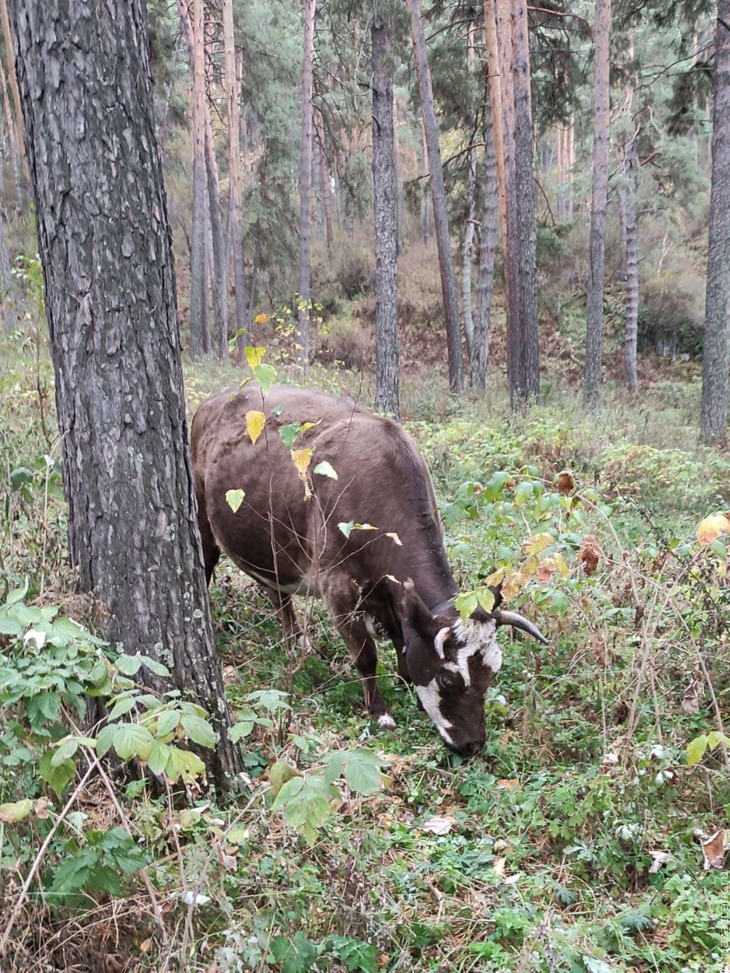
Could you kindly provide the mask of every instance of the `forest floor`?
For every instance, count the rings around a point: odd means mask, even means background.
[[[90,783],[45,853],[38,889],[57,889],[54,905],[35,889],[15,923],[16,951],[7,971],[61,970],[312,971],[566,971],[723,971],[730,961],[730,892],[719,830],[729,827],[730,780],[719,732],[730,707],[730,650],[726,622],[730,601],[722,517],[730,507],[730,456],[697,446],[698,374],[694,363],[643,364],[644,390],[629,400],[609,381],[600,417],[584,412],[574,382],[557,365],[570,339],[557,345],[541,405],[513,414],[494,375],[486,398],[453,400],[434,370],[404,376],[403,419],[430,464],[444,522],[449,559],[464,590],[502,568],[514,588],[511,606],[531,617],[549,638],[548,646],[503,635],[504,664],[487,697],[488,742],[484,752],[469,762],[448,754],[407,688],[396,682],[393,649],[381,645],[381,682],[398,726],[385,734],[367,721],[355,672],[321,605],[300,603],[316,652],[288,654],[268,602],[230,563],[222,563],[210,592],[230,704],[243,722],[246,796],[218,803],[188,786],[188,807],[118,776],[115,805],[99,784]],[[0,449],[3,459],[2,570],[9,588],[25,585],[28,611],[54,603],[73,615],[72,582],[65,561],[64,519],[52,401],[52,373],[45,349],[27,340],[0,344]],[[34,801],[35,814],[0,824],[0,875],[6,916],[20,895],[20,884],[64,802],[40,781],[31,740],[22,754],[12,724],[23,717],[10,710],[0,720],[0,802]],[[186,380],[190,411],[207,395],[240,380],[241,368],[187,363]],[[308,381],[369,400],[371,376],[317,365]],[[101,837],[122,826],[132,829],[135,852],[124,861]],[[64,861],[85,855],[86,871],[76,884],[58,879]],[[288,778],[303,781],[297,800],[272,799]],[[110,892],[109,866],[124,873],[122,885]],[[10,678],[0,662],[0,693]],[[141,881],[140,852],[152,890]]]

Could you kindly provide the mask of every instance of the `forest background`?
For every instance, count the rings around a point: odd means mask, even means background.
[[[258,366],[244,346],[262,346],[282,377],[347,392],[405,418],[434,470],[452,563],[472,586],[501,568],[555,641],[546,651],[516,641],[487,708],[494,731],[484,763],[446,760],[402,699],[395,740],[371,740],[350,712],[358,691],[323,614],[311,621],[328,661],[288,657],[267,608],[233,571],[213,591],[214,617],[249,788],[245,802],[211,806],[196,790],[202,768],[182,745],[211,746],[205,714],[168,699],[140,720],[159,748],[145,751],[132,710],[146,703],[128,681],[138,670],[67,621],[67,613],[95,622],[70,591],[42,285],[7,15],[3,17],[3,172],[0,256],[3,296],[4,605],[0,622],[7,647],[0,685],[11,718],[2,727],[2,870],[10,917],[0,947],[24,971],[50,958],[62,968],[131,968],[332,970],[421,969],[725,969],[729,901],[722,877],[727,800],[727,472],[727,267],[722,220],[728,165],[713,117],[729,78],[716,41],[730,20],[710,4],[440,4],[272,3],[171,5],[148,3],[156,123],[172,227],[189,407]],[[100,769],[97,746],[75,728],[74,707],[89,687],[109,700],[116,756],[160,767],[166,794]],[[511,75],[515,86],[496,100],[493,79]],[[45,656],[40,631],[64,658]],[[387,137],[391,84],[393,139]]]

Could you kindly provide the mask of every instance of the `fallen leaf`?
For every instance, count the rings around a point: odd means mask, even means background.
[[[726,515],[717,513],[702,520],[698,526],[697,531],[698,542],[703,546],[707,546],[719,537],[724,533],[730,531],[730,521]]]
[[[494,861],[492,868],[497,875],[504,876],[505,871],[506,867],[506,857],[500,857]]]
[[[497,781],[497,786],[505,790],[512,792],[516,791],[520,789],[520,785],[518,779],[505,779]]]
[[[602,759],[601,766],[602,770],[607,771],[613,766],[619,762],[619,757],[613,752],[606,753]]]
[[[575,489],[575,482],[573,476],[567,471],[562,471],[557,475],[556,484],[558,491],[563,494],[569,494]]]
[[[672,855],[666,852],[658,850],[650,850],[649,853],[652,857],[652,863],[649,869],[649,874],[656,874],[664,864],[671,860]]]
[[[448,834],[456,823],[454,818],[450,816],[441,816],[435,815],[425,821],[419,826],[421,830],[442,836]]]
[[[699,690],[700,682],[695,675],[691,680],[684,694],[681,705],[682,710],[689,714],[695,714],[699,712]]]
[[[696,836],[699,837],[704,859],[704,869],[709,870],[710,868],[723,869],[725,862],[725,833],[724,829],[719,829],[715,834],[709,837],[702,832],[695,832]]]
[[[50,816],[49,808],[50,802],[48,798],[44,797],[36,800],[34,807],[34,814],[37,819],[42,820],[49,818]]]
[[[608,661],[608,657],[606,649],[606,645],[605,641],[600,634],[596,632],[592,637],[592,646],[596,662],[600,666],[605,667]]]
[[[578,553],[578,560],[583,565],[583,569],[586,576],[590,576],[595,573],[598,566],[599,561],[603,556],[603,552],[595,538],[590,535],[586,535],[582,541],[581,547]]]

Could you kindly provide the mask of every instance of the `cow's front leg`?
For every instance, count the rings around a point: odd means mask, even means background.
[[[376,675],[377,661],[377,651],[375,643],[368,631],[363,615],[357,611],[349,592],[338,592],[331,589],[326,594],[327,605],[334,618],[335,624],[361,677],[366,707],[372,716],[377,719],[380,726],[384,728],[394,728],[395,722],[388,710],[379,688]]]

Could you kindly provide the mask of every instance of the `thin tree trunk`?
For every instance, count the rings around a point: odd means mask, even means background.
[[[453,266],[446,200],[440,152],[438,126],[434,106],[430,70],[428,61],[419,0],[406,0],[410,14],[414,53],[419,84],[422,111],[431,178],[432,195],[446,329],[449,381],[450,392],[457,395],[463,391],[463,362],[456,281]]]
[[[15,312],[15,289],[12,276],[4,224],[4,221],[0,215],[0,292],[2,296],[2,303],[4,327],[6,335],[11,333],[17,327],[17,320]]]
[[[535,400],[539,395],[539,340],[537,310],[537,280],[535,203],[533,177],[533,149],[527,9],[526,0],[512,0],[512,68],[514,99],[514,132],[517,251],[517,327],[519,331],[519,353],[515,393],[523,401]]]
[[[11,31],[6,0],[0,0],[0,21],[2,25],[2,30],[7,66],[8,79],[11,91],[15,115],[15,131],[17,136],[16,147],[20,153],[22,169],[26,180],[30,183],[30,177],[25,144],[25,131],[23,115],[16,71],[15,54],[15,48]]]
[[[485,159],[480,183],[481,215],[479,239],[479,262],[473,348],[469,364],[470,370],[469,375],[471,388],[480,393],[485,389],[488,358],[491,306],[494,278],[495,253],[499,220],[499,212],[497,186],[497,170],[491,108],[487,104],[485,114]]]
[[[141,0],[116,4],[14,4],[11,11],[18,50],[18,80],[27,123],[27,147],[33,174],[40,253],[43,263],[68,516],[70,558],[82,592],[92,592],[103,607],[103,629],[110,642],[130,654],[143,653],[165,662],[173,673],[171,680],[145,670],[145,683],[158,691],[189,691],[207,710],[221,737],[215,752],[204,751],[211,777],[222,786],[241,769],[239,755],[230,742],[221,670],[215,655],[198,529],[187,433],[171,242],[160,158],[155,135],[146,11]],[[48,84],[48,64],[54,63],[63,84]]]
[[[0,85],[2,89],[3,108],[9,136],[11,161],[13,170],[14,184],[16,192],[16,203],[19,207],[22,199],[21,168],[22,164],[21,153],[21,146],[10,105],[7,87],[7,78],[4,65],[0,57]]]
[[[626,307],[626,319],[624,341],[624,383],[629,392],[634,392],[638,389],[637,350],[639,299],[639,271],[637,205],[637,188],[639,164],[637,145],[640,131],[633,125],[635,85],[633,60],[634,56],[633,37],[629,38],[627,57],[624,114],[624,132],[622,142],[621,176],[618,189],[618,197],[624,248],[624,264]]]
[[[209,264],[210,280],[213,297],[215,329],[215,352],[218,359],[223,361],[228,359],[228,315],[227,286],[228,281],[227,252],[224,236],[217,166],[215,158],[215,151],[212,141],[212,126],[206,124],[206,135],[207,221],[210,226],[210,247]],[[210,327],[207,332],[210,340]]]
[[[223,21],[225,56],[225,86],[228,110],[229,186],[229,240],[233,255],[235,303],[235,330],[239,337],[239,345],[248,344],[248,322],[246,306],[243,218],[243,195],[240,136],[239,81],[237,76],[233,11],[233,0],[223,0]]]
[[[205,272],[205,239],[207,180],[205,144],[205,85],[204,62],[204,13],[203,0],[193,0],[193,19],[192,23],[193,51],[192,71],[193,75],[193,181],[192,232],[190,282],[190,353],[193,358],[202,356],[210,346],[210,337],[206,333],[205,322],[207,318],[203,308],[208,299]]]
[[[477,170],[476,147],[472,145],[469,150],[468,157],[468,169],[467,192],[468,208],[466,224],[464,233],[462,277],[462,295],[464,330],[467,349],[467,360],[471,361],[474,337],[474,320],[472,308],[472,276],[473,254],[477,200]]]
[[[376,405],[380,412],[399,415],[399,367],[397,321],[397,233],[396,212],[395,147],[393,113],[393,97],[392,20],[387,7],[382,11],[374,11],[371,21],[372,47],[372,130],[373,152],[372,157],[376,274]]]
[[[430,194],[428,188],[428,180],[424,179],[422,183],[421,206],[421,216],[423,239],[424,245],[427,246],[430,240],[431,232],[431,221]],[[425,128],[422,128],[422,165],[427,174],[430,172],[429,167]]]
[[[713,94],[712,175],[710,213],[708,269],[706,291],[701,418],[701,439],[708,443],[724,440],[727,435],[728,397],[730,278],[728,271],[730,264],[730,0],[718,0],[715,34],[715,60]]]
[[[321,113],[316,114],[316,131],[319,150],[319,179],[321,190],[326,248],[328,253],[332,251],[333,241],[333,233],[330,180],[326,154],[325,131]]]
[[[600,404],[602,363],[604,286],[605,278],[605,250],[610,121],[610,90],[609,85],[611,18],[611,0],[596,0],[594,36],[595,52],[593,174],[590,238],[590,274],[588,290],[586,320],[586,345],[584,379],[584,399],[591,408],[597,409]]]
[[[299,263],[298,360],[306,369],[309,358],[311,278],[311,221],[313,93],[314,24],[316,12],[316,0],[303,0],[304,28],[304,47],[302,67],[301,107],[300,186],[300,217],[299,224],[300,240]]]

